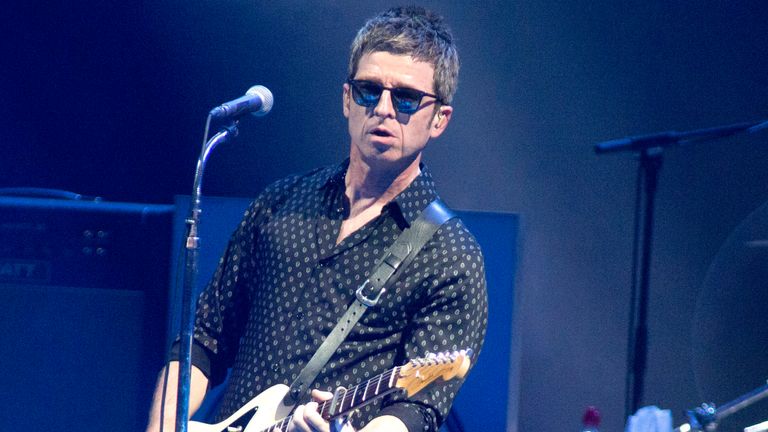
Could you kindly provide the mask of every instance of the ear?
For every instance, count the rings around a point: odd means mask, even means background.
[[[437,138],[444,132],[452,117],[452,106],[444,105],[439,108],[437,113],[435,113],[430,130],[430,138]]]
[[[343,83],[343,93],[342,97],[343,109],[343,114],[345,118],[349,118],[351,98],[350,90],[351,91],[350,87],[348,83]]]

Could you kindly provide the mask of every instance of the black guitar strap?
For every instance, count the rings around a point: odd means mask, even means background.
[[[288,393],[283,400],[283,405],[295,405],[307,391],[321,370],[367,309],[377,304],[386,287],[399,268],[406,268],[441,225],[457,216],[438,199],[434,199],[422,212],[412,225],[401,233],[374,268],[369,277],[356,291],[356,298],[292,384]]]

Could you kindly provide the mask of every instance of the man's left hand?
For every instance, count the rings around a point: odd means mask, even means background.
[[[319,402],[321,402],[332,399],[333,393],[317,390],[313,390],[311,394],[313,401],[305,405],[301,405],[297,407],[287,428],[286,432],[354,432],[356,431],[350,422],[342,420],[337,421],[330,424],[324,419],[320,415],[317,411]],[[358,432],[407,432],[407,428],[403,422],[398,418],[390,415],[386,415],[375,418],[364,428]]]
[[[340,421],[335,421],[330,423],[321,417],[317,410],[320,402],[332,399],[333,393],[316,390],[312,390],[311,395],[313,400],[305,405],[299,405],[295,410],[293,414],[292,419],[287,428],[287,432],[355,432],[354,428],[348,422]]]

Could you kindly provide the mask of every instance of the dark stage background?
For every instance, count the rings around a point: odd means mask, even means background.
[[[733,2],[707,0],[692,2],[578,0],[565,2],[422,2],[446,15],[458,39],[463,65],[454,118],[447,133],[428,148],[427,159],[446,201],[456,208],[516,212],[521,214],[522,245],[515,324],[521,337],[519,398],[513,398],[510,412],[520,420],[510,431],[577,430],[585,405],[595,404],[604,412],[604,431],[622,430],[635,162],[630,155],[595,157],[590,146],[599,140],[669,129],[686,130],[768,117],[768,2],[758,0]],[[345,80],[348,45],[364,20],[393,1],[194,1],[162,0],[151,2],[89,2],[33,1],[4,6],[0,103],[0,187],[31,186],[64,189],[116,201],[171,203],[175,194],[189,194],[207,110],[239,95],[255,83],[267,86],[275,94],[275,108],[263,119],[244,122],[240,138],[213,154],[203,189],[207,195],[251,196],[276,178],[340,160],[347,152],[346,126],[341,113],[341,83]],[[645,403],[672,409],[678,424],[682,410],[709,399],[721,403],[763,383],[768,376],[766,344],[765,330],[744,332],[754,324],[738,311],[766,303],[766,279],[743,276],[747,270],[725,265],[706,275],[726,239],[748,215],[768,200],[768,133],[669,150],[661,172],[651,288],[649,364]],[[711,293],[731,299],[724,314]],[[747,241],[768,238],[764,224]],[[766,420],[764,405],[746,421]],[[699,337],[711,327],[721,329],[718,338]],[[734,423],[720,429],[736,431],[746,424]],[[718,285],[718,280],[737,280],[743,283]]]

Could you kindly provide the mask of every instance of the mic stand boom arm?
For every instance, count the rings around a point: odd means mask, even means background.
[[[661,148],[726,137],[740,133],[753,133],[768,128],[768,121],[763,121],[741,123],[682,132],[669,131],[610,140],[599,143],[594,146],[595,153],[599,154],[628,151],[637,152],[657,148]]]
[[[768,383],[741,396],[736,399],[724,404],[718,409],[714,403],[705,403],[698,407],[685,411],[689,419],[689,423],[684,424],[674,429],[674,432],[703,431],[715,431],[720,421],[725,418],[768,396]]]
[[[201,210],[200,204],[202,180],[205,164],[210,154],[215,147],[238,135],[237,122],[233,123],[225,127],[204,144],[197,163],[188,218],[185,221],[187,228],[185,247],[185,268],[183,281],[180,339],[178,387],[176,411],[176,432],[186,432],[188,427],[191,369],[191,348],[193,335],[196,304],[194,296],[197,271],[199,245],[198,228]]]
[[[648,332],[647,323],[650,283],[650,270],[653,234],[655,202],[659,171],[663,161],[663,149],[667,147],[720,138],[743,132],[752,133],[768,128],[768,120],[756,121],[682,132],[671,131],[611,140],[599,143],[594,146],[595,153],[600,154],[628,151],[638,153],[640,163],[637,176],[633,249],[630,312],[627,357],[627,372],[625,378],[625,419],[636,411],[643,400],[647,355]]]

